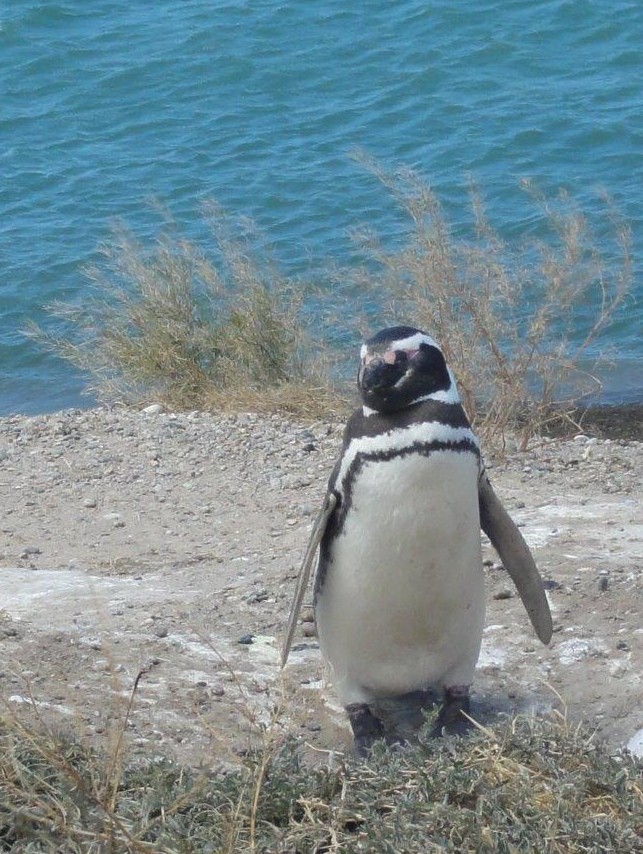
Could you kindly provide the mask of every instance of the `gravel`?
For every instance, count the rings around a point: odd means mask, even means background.
[[[349,743],[344,718],[324,680],[308,601],[289,665],[280,676],[277,654],[300,560],[341,441],[341,423],[300,424],[278,415],[172,414],[153,404],[143,411],[99,409],[0,419],[0,647],[3,657],[0,690],[17,715],[33,709],[59,723],[62,717],[98,744],[109,739],[110,726],[123,717],[134,684],[138,692],[126,728],[133,750],[149,751],[162,747],[183,760],[233,759],[257,736],[257,727],[279,714],[283,727],[300,731],[315,748],[342,749]],[[640,443],[578,435],[567,439],[540,439],[529,450],[486,459],[494,486],[530,544],[545,580],[557,627],[550,649],[538,644],[508,577],[488,544],[483,547],[488,590],[487,626],[476,684],[477,711],[489,726],[502,710],[530,711],[563,705],[571,718],[588,718],[614,745],[628,743],[642,727],[642,688]]]

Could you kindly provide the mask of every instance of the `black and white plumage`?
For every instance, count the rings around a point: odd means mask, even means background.
[[[378,737],[393,743],[404,739],[420,719],[411,711],[437,695],[444,699],[436,730],[461,728],[481,644],[485,607],[480,535],[481,524],[516,584],[540,639],[547,643],[551,636],[551,617],[538,572],[524,540],[492,490],[482,464],[479,445],[460,403],[455,381],[437,344],[425,332],[401,325],[383,330],[363,344],[357,384],[364,404],[347,422],[342,451],[330,478],[326,498],[312,534],[295,597],[283,657],[285,663],[312,564],[319,550],[314,586],[314,608],[322,654],[331,667],[334,686],[350,718],[358,750],[364,754]]]

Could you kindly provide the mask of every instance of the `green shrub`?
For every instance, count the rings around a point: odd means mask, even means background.
[[[625,754],[613,755],[582,729],[570,727],[562,717],[536,720],[520,717],[499,723],[495,731],[483,729],[466,739],[428,741],[419,747],[394,750],[376,749],[368,761],[360,762],[336,755],[333,761],[315,765],[303,762],[297,742],[282,737],[266,741],[263,749],[243,760],[237,770],[197,771],[159,758],[127,764],[115,780],[106,779],[104,768],[113,766],[86,747],[51,735],[15,728],[15,722],[0,727],[0,842],[4,850],[28,852],[141,852],[193,854],[247,852],[383,852],[411,854],[429,852],[537,852],[543,854],[630,852],[643,850],[641,762]]]

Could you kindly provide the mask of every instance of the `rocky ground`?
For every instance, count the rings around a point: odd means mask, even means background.
[[[278,650],[300,561],[341,437],[341,425],[319,423],[307,427],[278,417],[166,414],[154,407],[147,412],[95,410],[0,419],[0,695],[7,711],[22,720],[38,717],[49,725],[104,745],[124,728],[130,750],[208,764],[231,761],[257,739],[265,722],[300,734],[312,751],[345,750],[349,743],[347,726],[326,682],[310,621],[302,625],[286,670],[279,671]],[[476,685],[474,715],[491,727],[499,711],[561,709],[574,721],[584,719],[597,729],[597,737],[643,752],[641,573],[640,443],[581,436],[536,442],[527,453],[512,452],[506,460],[486,458],[495,488],[531,545],[547,586],[555,622],[555,636],[547,649],[537,640],[511,583],[488,544],[484,550],[488,588],[487,625]]]

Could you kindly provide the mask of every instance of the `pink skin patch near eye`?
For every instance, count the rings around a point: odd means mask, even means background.
[[[362,362],[364,366],[368,365],[374,361],[380,360],[388,364],[395,364],[398,352],[405,352],[409,360],[413,359],[418,353],[420,349],[405,350],[401,351],[392,349],[387,351],[382,356],[368,353],[364,355]]]

